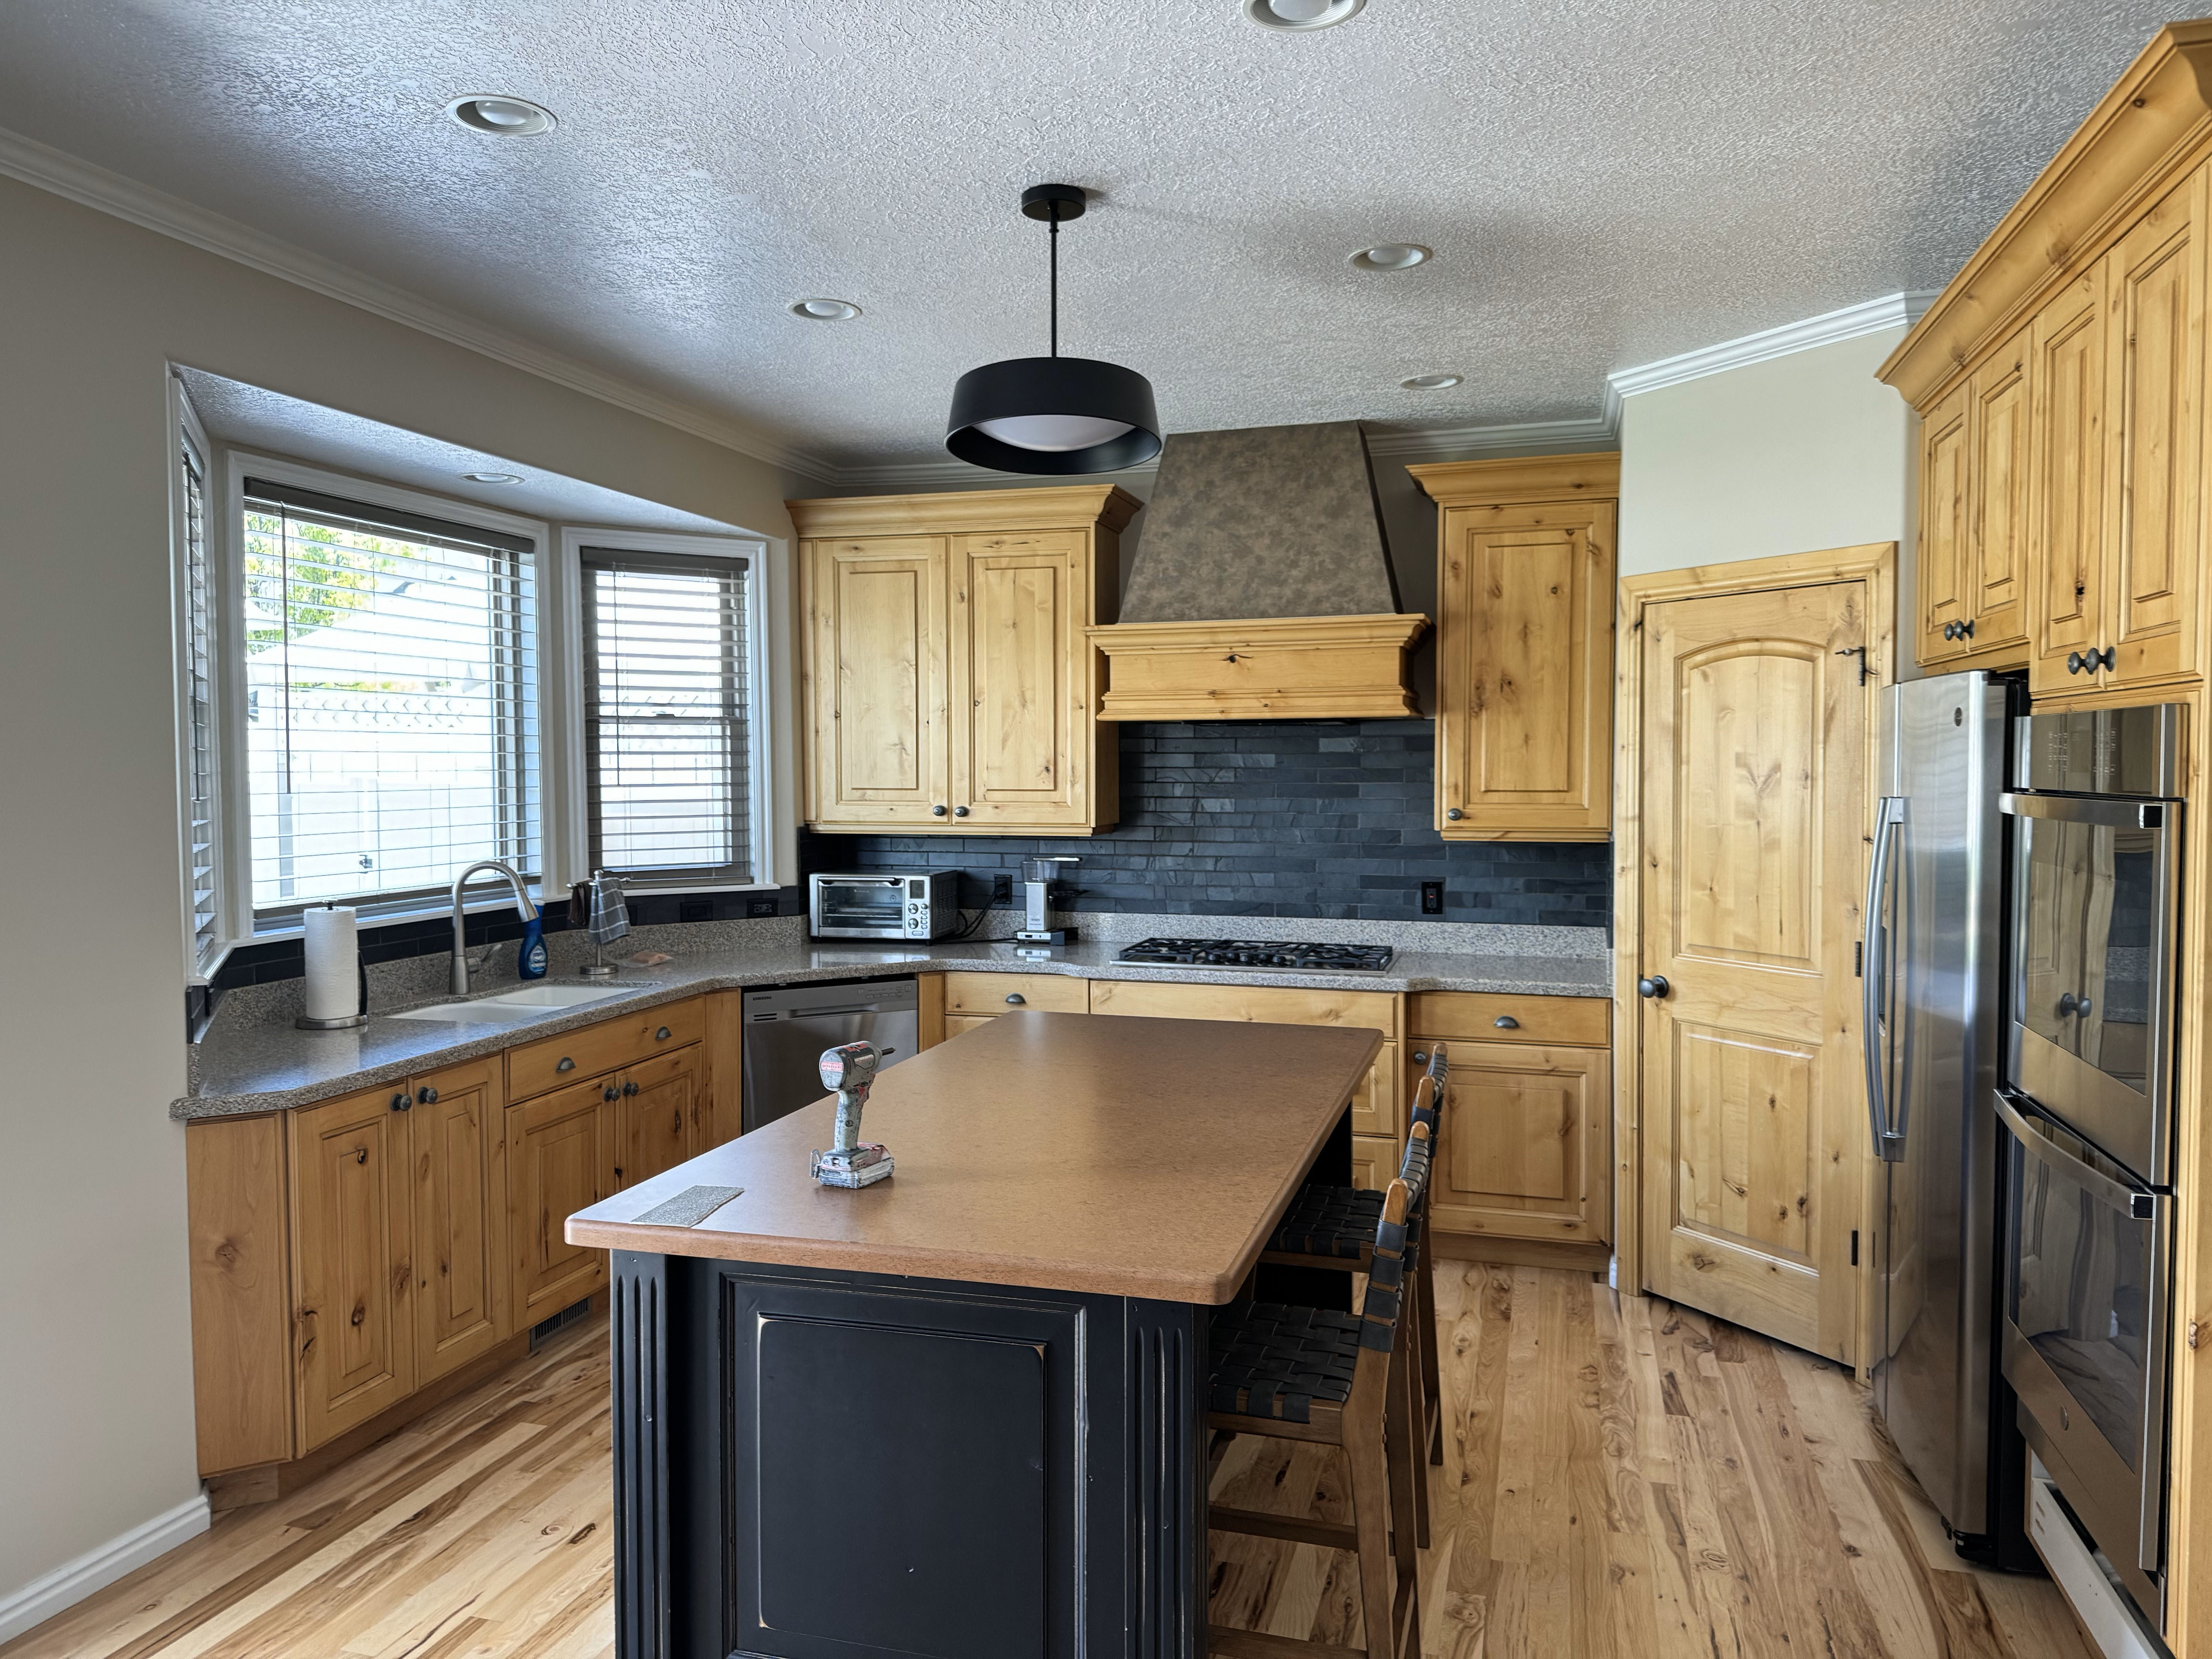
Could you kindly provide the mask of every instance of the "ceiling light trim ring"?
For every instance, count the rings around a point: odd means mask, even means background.
[[[486,471],[465,472],[459,476],[465,481],[484,484],[508,485],[523,483],[526,481],[522,475],[505,471]]]
[[[1278,0],[1243,0],[1243,12],[1249,21],[1268,30],[1283,33],[1304,33],[1333,27],[1349,20],[1362,11],[1365,0],[1328,0],[1308,15],[1301,16],[1277,9]]]
[[[1455,373],[1443,373],[1411,377],[1400,383],[1402,389],[1418,392],[1443,391],[1454,388],[1463,383],[1464,376]]]
[[[1359,250],[1348,256],[1348,263],[1359,270],[1380,272],[1392,272],[1413,269],[1435,258],[1434,250],[1427,245],[1408,242],[1380,243]]]
[[[501,137],[533,137],[551,132],[559,123],[552,111],[531,100],[510,94],[478,93],[455,98],[445,106],[445,113],[459,125],[477,134]]]
[[[863,314],[862,307],[852,301],[818,296],[800,299],[793,302],[787,308],[793,315],[803,320],[819,322],[840,322],[855,319]]]

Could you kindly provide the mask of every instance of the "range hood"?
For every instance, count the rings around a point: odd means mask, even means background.
[[[1407,683],[1407,659],[1428,618],[1400,611],[1364,435],[1356,422],[1173,434],[1167,441],[1120,622],[1087,630],[1109,664],[1099,717],[1107,720],[1404,717],[1419,714]]]

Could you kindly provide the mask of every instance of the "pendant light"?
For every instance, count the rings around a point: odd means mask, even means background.
[[[981,467],[1012,473],[1059,475],[1100,472],[1144,465],[1159,453],[1161,444],[1152,386],[1140,374],[1112,363],[1058,355],[1057,238],[1061,222],[1081,216],[1087,203],[1083,191],[1072,185],[1046,183],[1024,191],[1020,211],[1050,227],[1050,356],[1005,360],[975,368],[960,377],[953,394],[946,447],[956,457]]]

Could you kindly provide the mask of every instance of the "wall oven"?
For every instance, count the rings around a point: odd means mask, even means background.
[[[2002,1366],[2021,1405],[2021,1429],[2129,1593],[2155,1626],[2162,1627],[2167,1368],[2170,1363],[2172,1053],[2183,802],[2180,799],[2181,706],[2167,705],[2026,716],[2014,723],[2014,790],[2000,798],[2012,841],[2011,967],[2004,1071],[1996,1110],[2009,1139]]]

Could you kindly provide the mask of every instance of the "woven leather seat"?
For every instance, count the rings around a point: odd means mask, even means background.
[[[1352,1314],[1281,1304],[1250,1304],[1226,1308],[1212,1322],[1212,1364],[1208,1401],[1210,1410],[1297,1423],[1310,1422],[1310,1407],[1316,1399],[1340,1404],[1349,1399],[1360,1345],[1361,1317]]]
[[[1297,1193],[1267,1246],[1267,1250],[1360,1261],[1371,1248],[1376,1225],[1381,1218],[1384,1196],[1382,1191],[1309,1183]]]

